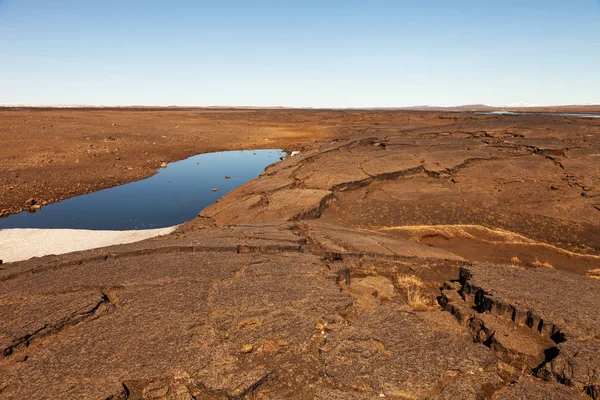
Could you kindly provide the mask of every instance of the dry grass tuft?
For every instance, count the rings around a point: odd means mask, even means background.
[[[516,256],[512,256],[514,257],[511,257],[509,264],[512,267],[520,267],[522,263],[520,259]]]
[[[418,277],[414,275],[399,275],[397,278],[397,282],[400,287],[404,288],[410,286],[412,286],[423,287],[424,285],[423,281]]]
[[[419,310],[425,310],[431,308],[431,301],[425,293],[423,281],[418,277],[414,275],[398,275],[397,280],[398,286],[402,289],[406,291],[408,304],[411,308]]]
[[[587,272],[587,276],[591,278],[600,280],[600,267],[599,269],[595,269],[589,270]]]
[[[523,270],[525,265],[525,262],[524,262],[516,256],[513,256],[504,264],[513,269]]]
[[[554,268],[550,263],[546,262],[542,262],[537,259],[531,264],[534,267],[538,268],[542,267],[543,268],[550,268],[550,269]]]

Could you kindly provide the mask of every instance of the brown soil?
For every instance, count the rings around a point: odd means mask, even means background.
[[[328,115],[332,120],[324,125],[317,115],[305,112],[236,110],[180,109],[0,109],[0,213],[16,213],[28,206],[24,203],[31,198],[48,203],[152,176],[163,162],[172,162],[200,153],[238,149],[281,148],[291,151],[332,136],[336,118],[335,114]]]
[[[492,116],[450,112],[176,109],[170,110],[6,110],[1,113],[6,141],[3,173],[29,177],[4,197],[3,207],[16,211],[28,197],[59,198],[77,193],[69,189],[86,180],[89,190],[115,183],[103,176],[109,172],[122,181],[151,174],[160,163],[204,151],[237,148],[280,147],[303,152],[267,168],[266,172],[220,199],[171,235],[132,244],[0,265],[0,398],[203,399],[374,399],[472,399],[489,398],[600,399],[600,280],[595,279],[600,251],[600,120],[547,116]],[[37,114],[37,130],[22,129],[26,140],[16,139],[20,121]],[[69,121],[61,132],[38,142],[37,134],[61,127],[59,115]],[[39,151],[44,142],[53,150]]]

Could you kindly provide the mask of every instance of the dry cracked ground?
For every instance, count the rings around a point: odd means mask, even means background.
[[[230,193],[171,235],[138,243],[1,265],[0,277],[0,399],[289,399],[600,399],[600,122],[558,117],[478,116],[457,113],[417,127],[379,124],[375,118],[328,141],[267,168],[261,176]]]

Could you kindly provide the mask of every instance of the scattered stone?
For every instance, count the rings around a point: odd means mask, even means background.
[[[254,349],[254,346],[251,344],[247,344],[243,346],[240,351],[245,354],[251,353]]]
[[[213,187],[212,192],[217,192],[218,190],[218,188],[214,188]]]
[[[497,391],[492,399],[497,400],[508,400],[517,399],[540,400],[583,400],[590,397],[585,397],[572,388],[553,382],[548,382],[529,376],[525,376],[516,382],[511,384],[504,388]]]
[[[32,206],[36,204],[37,202],[37,200],[33,198],[29,198],[31,199],[26,200],[25,204],[29,206]]]
[[[227,175],[226,177],[225,175],[225,179],[231,179],[231,176]]]
[[[167,164],[166,162],[162,162],[160,166],[160,167],[164,169],[165,168],[167,168]]]

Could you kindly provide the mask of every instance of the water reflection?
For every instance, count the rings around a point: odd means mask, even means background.
[[[155,175],[147,179],[76,197],[46,206],[36,213],[23,212],[0,220],[0,228],[61,228],[103,230],[148,229],[172,226],[193,219],[199,211],[211,204],[228,192],[262,173],[267,166],[279,160],[285,153],[279,150],[253,150],[251,151],[235,151],[203,154],[170,164]]]
[[[487,115],[539,115],[558,116],[571,117],[594,118],[600,118],[600,114],[573,113],[568,113],[546,112],[523,112],[501,111],[493,111],[491,112],[476,112],[476,114]]]

